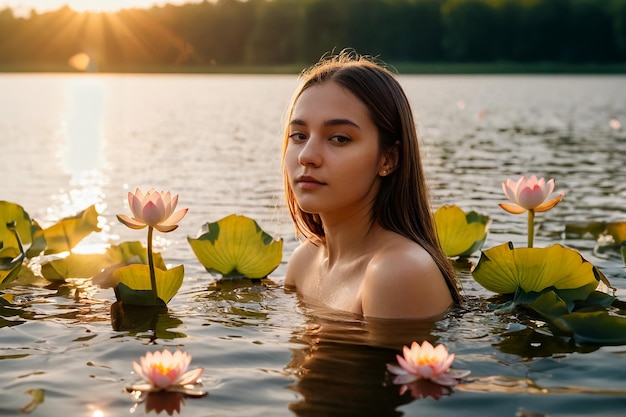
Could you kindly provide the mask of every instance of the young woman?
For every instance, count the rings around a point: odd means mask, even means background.
[[[301,86],[296,92],[287,117],[283,156],[283,166],[287,204],[297,232],[304,240],[291,256],[287,268],[285,287],[296,289],[306,302],[376,318],[427,318],[439,316],[461,299],[451,265],[439,247],[418,147],[418,139],[410,105],[399,83],[390,71],[369,59],[348,52],[324,59],[303,74]]]

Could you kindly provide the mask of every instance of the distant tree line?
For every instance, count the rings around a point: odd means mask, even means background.
[[[0,10],[0,66],[38,65],[66,65],[68,58],[78,52],[86,52],[104,69],[142,66],[245,65],[273,65],[306,64],[314,62],[326,52],[351,47],[362,53],[379,56],[389,62],[514,62],[609,63],[626,61],[626,0],[246,0],[219,0],[142,9],[123,10],[114,14],[96,13],[78,13],[66,7],[52,12],[38,14],[33,12],[27,18],[15,16],[11,9]]]

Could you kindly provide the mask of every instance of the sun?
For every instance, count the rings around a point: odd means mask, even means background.
[[[158,2],[147,0],[149,1],[143,0],[65,0],[64,3],[76,12],[115,12],[125,8],[137,8],[148,7],[152,4]]]

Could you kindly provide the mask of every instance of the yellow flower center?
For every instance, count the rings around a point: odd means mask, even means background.
[[[172,369],[172,366],[167,366],[161,363],[160,363],[152,365],[154,366],[152,367],[155,368],[159,371],[158,372],[164,375],[168,374]]]
[[[431,356],[420,356],[418,359],[418,365],[423,365],[430,364],[434,362],[435,362],[435,358]]]

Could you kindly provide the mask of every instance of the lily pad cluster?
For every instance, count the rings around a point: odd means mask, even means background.
[[[609,281],[599,269],[585,259],[575,250],[557,244],[546,248],[516,248],[509,242],[484,251],[473,272],[474,279],[490,291],[511,296],[510,300],[494,307],[496,311],[510,311],[517,306],[528,309],[541,316],[556,334],[571,337],[577,344],[626,344],[626,317],[618,315],[620,303],[612,293]]]
[[[510,180],[503,182],[503,191],[511,203],[499,204],[503,209],[514,214],[528,213],[528,248],[516,248],[509,242],[482,251],[477,264],[472,267],[472,277],[487,290],[506,296],[507,301],[492,306],[496,312],[509,312],[519,307],[539,316],[555,335],[569,338],[578,344],[604,345],[611,344],[626,344],[626,327],[625,304],[615,297],[615,291],[603,273],[575,250],[558,244],[543,248],[533,248],[534,213],[546,211],[552,208],[562,200],[564,192],[549,200],[554,187],[554,180],[546,181],[533,176],[528,179],[522,177],[517,181]],[[480,249],[485,240],[488,218],[471,213],[467,214],[455,206],[444,206],[435,213],[435,219],[442,248],[448,257],[466,257]],[[626,261],[626,223],[596,223],[575,226],[568,225],[566,229],[567,234],[576,232],[581,236],[590,234],[598,238],[597,253],[602,242],[606,242],[604,248],[618,249]]]
[[[0,289],[6,288],[9,283],[20,277],[23,265],[27,264],[32,258],[44,255],[58,254],[64,252],[71,251],[76,245],[92,232],[97,232],[101,230],[98,226],[98,213],[93,205],[73,216],[64,218],[44,230],[20,205],[6,201],[0,201]],[[42,268],[47,264],[44,262]]]
[[[72,253],[76,245],[91,233],[102,231],[98,226],[98,213],[93,205],[73,216],[65,218],[44,229],[18,204],[0,200],[0,291],[22,276],[32,276],[31,264],[39,264],[41,276],[50,281],[64,281],[71,278],[85,278],[104,289],[113,288],[118,301],[126,305],[149,306],[166,306],[182,286],[185,266],[181,265],[168,269],[160,253],[153,253],[151,242],[152,227],[163,232],[173,231],[188,209],[175,211],[177,196],[171,197],[169,193],[156,193],[152,190],[145,194],[138,191],[129,198],[134,217],[120,215],[122,222],[135,230],[149,225],[149,238],[147,248],[140,241],[130,241],[108,246],[104,253]],[[277,268],[282,259],[282,240],[276,240],[262,230],[254,220],[240,215],[232,215],[213,223],[207,221],[196,238],[189,237],[189,244],[207,271],[221,273],[221,278],[234,277],[254,279],[264,278]],[[0,302],[6,305],[11,303],[11,295],[0,293]]]

